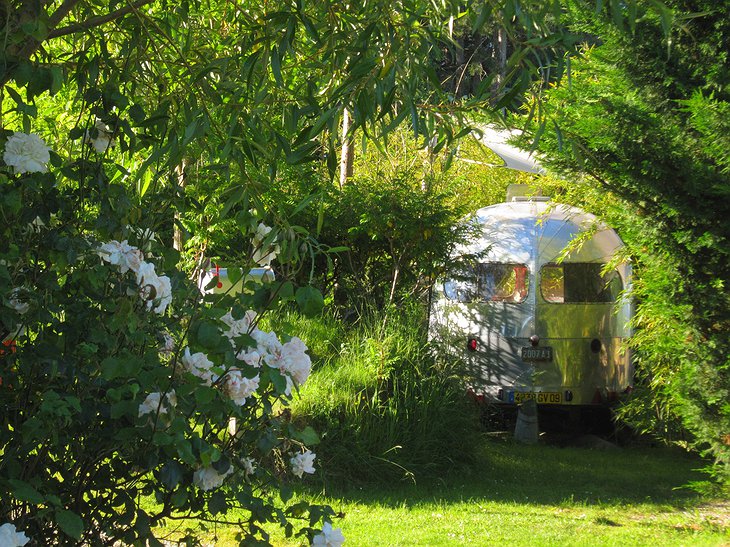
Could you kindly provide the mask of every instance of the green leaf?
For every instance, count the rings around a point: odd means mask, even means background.
[[[228,277],[228,281],[234,286],[243,278],[243,272],[241,268],[233,267],[228,267],[226,271]]]
[[[492,10],[492,6],[490,2],[484,2],[480,11],[477,17],[472,26],[472,33],[477,33],[485,23],[490,16]]]
[[[165,464],[160,472],[160,480],[164,486],[170,490],[173,490],[181,481],[184,475],[184,470],[178,462],[174,461],[170,461]]]
[[[310,426],[306,426],[302,431],[298,431],[292,428],[290,434],[294,439],[299,441],[308,446],[312,446],[320,443],[320,438],[314,429]]]
[[[217,491],[211,497],[208,502],[208,509],[212,515],[227,512],[228,506],[225,494],[223,492]]]
[[[177,447],[178,455],[183,462],[191,466],[196,464],[197,460],[193,452],[192,445],[190,441],[185,438],[181,435],[179,435],[175,443],[176,449]]]
[[[296,292],[296,301],[302,313],[308,317],[313,317],[321,313],[324,306],[324,298],[319,290],[310,286],[300,287]]]
[[[314,138],[319,135],[319,134],[325,126],[339,110],[340,106],[335,106],[323,113],[309,130],[309,138]]]
[[[134,401],[127,401],[125,400],[112,404],[110,408],[110,415],[112,419],[118,419],[124,416],[130,416],[134,417],[138,415],[138,411],[139,405]]]
[[[51,83],[49,91],[51,95],[55,95],[63,87],[64,79],[63,69],[58,66],[54,66],[50,68],[51,78]]]
[[[273,48],[271,55],[271,66],[273,75],[278,86],[281,87],[284,85],[281,72],[281,60],[279,52],[277,48]]]
[[[132,355],[128,355],[125,357],[108,357],[101,362],[101,372],[104,379],[109,380],[113,380],[117,378],[125,378],[136,377],[142,367],[143,363],[140,358]]]
[[[138,124],[142,122],[145,118],[144,109],[138,104],[134,104],[129,108],[128,113],[130,117],[134,122]]]
[[[188,500],[188,494],[186,490],[182,489],[178,489],[173,495],[171,499],[173,506],[177,508],[181,508],[185,505]]]
[[[214,400],[216,394],[216,390],[211,387],[201,385],[195,392],[195,399],[197,404],[201,406],[209,404],[210,402]]]
[[[287,385],[286,379],[281,372],[277,369],[269,369],[269,375],[273,385],[278,393],[285,393]]]
[[[153,443],[158,446],[167,446],[173,443],[173,437],[167,433],[163,431],[156,431],[153,436]]]
[[[291,500],[294,494],[293,490],[290,486],[286,485],[282,485],[280,488],[280,492],[279,492],[282,502],[286,503],[290,500]]]
[[[222,337],[219,327],[213,323],[202,321],[198,327],[196,336],[198,343],[209,349],[216,349],[220,344]]]
[[[10,479],[8,481],[11,486],[11,493],[18,501],[22,501],[34,504],[42,504],[45,500],[44,496],[28,483],[17,479]]]
[[[245,186],[241,185],[233,188],[232,193],[221,210],[219,214],[220,217],[225,217],[231,209],[234,206],[244,199],[247,193]]]
[[[284,281],[276,284],[272,286],[272,290],[276,293],[279,299],[283,301],[291,300],[294,296],[294,286],[292,282],[288,281]]]
[[[63,532],[69,536],[77,540],[80,540],[83,530],[83,521],[78,515],[71,511],[63,509],[58,509],[55,514],[57,523]]]

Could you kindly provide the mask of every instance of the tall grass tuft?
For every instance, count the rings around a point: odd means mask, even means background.
[[[423,309],[414,307],[385,312],[371,311],[363,315],[353,324],[348,325],[330,318],[307,320],[291,315],[286,318],[289,323],[296,322],[296,330],[311,350],[314,363],[313,373],[291,408],[293,418],[313,425],[322,434],[322,443],[315,449],[329,477],[370,482],[439,475],[458,466],[472,463],[478,445],[479,427],[478,413],[465,396],[465,389],[456,365],[436,358],[427,339]]]

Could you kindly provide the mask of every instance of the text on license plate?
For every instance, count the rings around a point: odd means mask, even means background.
[[[510,391],[508,394],[508,402],[511,403],[519,404],[528,400],[533,399],[539,404],[558,404],[562,403],[562,394],[559,392],[524,392]]]
[[[521,347],[521,358],[525,361],[551,361],[553,358],[553,348],[549,346],[542,346],[538,347]]]

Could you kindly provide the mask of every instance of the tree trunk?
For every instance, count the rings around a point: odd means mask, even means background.
[[[340,176],[339,183],[341,188],[345,185],[353,173],[353,168],[354,152],[352,135],[348,134],[350,130],[351,120],[348,109],[343,109],[342,123],[342,127],[341,131],[342,135],[342,146],[340,162]]]
[[[174,214],[173,233],[173,248],[181,253],[184,246],[184,235],[180,225],[180,213],[176,210]],[[186,185],[186,178],[185,173],[186,165],[186,161],[184,160],[176,167],[175,172],[177,179],[179,192],[182,194]]]
[[[496,71],[493,87],[493,92],[495,97],[503,85],[506,76],[507,56],[507,37],[505,29],[501,27],[495,31],[494,38],[494,43],[493,58],[495,62],[494,64]]]

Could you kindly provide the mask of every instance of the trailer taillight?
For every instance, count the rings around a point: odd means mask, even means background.
[[[220,268],[218,264],[216,264],[215,267],[215,278],[217,279],[217,283],[216,285],[219,289],[223,287],[223,284],[220,277]]]
[[[469,338],[467,344],[467,349],[470,351],[475,352],[477,349],[478,344],[476,338]]]

